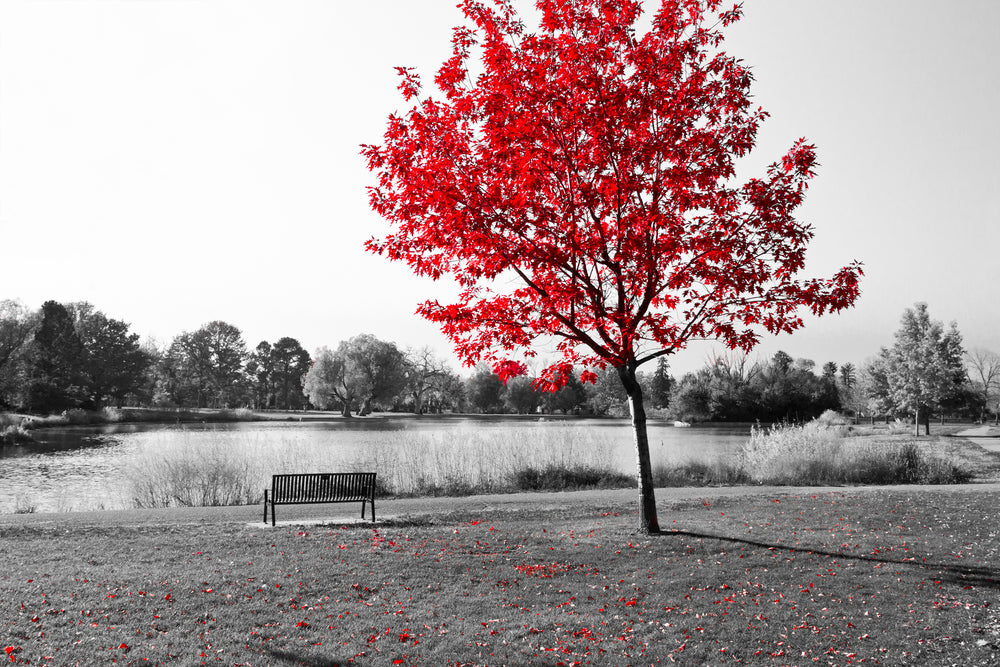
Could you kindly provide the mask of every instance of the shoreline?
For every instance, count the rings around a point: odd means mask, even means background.
[[[352,503],[316,505],[289,505],[281,507],[277,528],[293,525],[332,524],[377,527],[402,522],[439,517],[445,520],[449,518],[482,515],[516,515],[525,511],[544,512],[603,510],[613,507],[623,512],[637,512],[638,492],[633,488],[627,488],[436,497],[392,498],[376,500],[376,524],[360,519],[357,506]],[[271,528],[270,523],[263,524],[263,504],[243,505],[102,510],[71,512],[0,514],[0,529],[29,527],[58,529],[70,525],[77,527],[182,526],[214,523],[245,524],[250,528]],[[815,496],[837,494],[844,496],[873,493],[914,493],[935,495],[958,493],[1000,493],[1000,480],[985,480],[962,484],[936,485],[776,486],[659,487],[655,490],[659,514],[665,519],[671,510],[670,505],[730,498],[763,498]]]

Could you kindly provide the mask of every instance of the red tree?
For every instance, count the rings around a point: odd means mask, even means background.
[[[642,3],[630,0],[537,0],[542,25],[530,33],[508,0],[464,1],[461,7],[469,23],[454,30],[452,55],[434,78],[440,97],[421,97],[418,75],[400,67],[402,95],[414,105],[404,116],[390,115],[383,144],[362,147],[370,170],[378,174],[378,185],[370,188],[370,205],[394,226],[391,235],[367,242],[368,250],[408,263],[416,273],[434,278],[450,274],[462,288],[457,303],[424,302],[417,312],[442,326],[465,364],[489,360],[502,378],[524,372],[524,365],[511,359],[516,351],[530,357],[538,337],[555,337],[562,360],[542,371],[536,385],[549,390],[564,385],[574,364],[586,367],[580,380],[594,381],[593,368],[615,367],[630,399],[637,450],[641,527],[649,533],[658,530],[642,395],[635,371],[641,364],[684,348],[688,340],[709,338],[748,351],[759,341],[758,329],[786,333],[801,327],[800,307],[818,314],[850,307],[859,294],[860,263],[853,263],[829,279],[797,280],[812,228],[792,218],[816,166],[814,147],[801,140],[761,178],[735,185],[734,160],[750,152],[765,111],[750,106],[751,73],[742,63],[720,51],[721,28],[740,18],[740,7],[721,12],[721,0],[663,0],[649,31],[639,37],[634,28]]]

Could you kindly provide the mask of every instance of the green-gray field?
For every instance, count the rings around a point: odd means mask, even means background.
[[[0,517],[0,644],[13,664],[50,665],[140,664],[317,665],[496,665],[789,664],[988,665],[1000,660],[1000,539],[996,522],[997,484],[961,486],[818,489],[758,487],[658,490],[662,535],[637,535],[634,489],[380,502],[379,526],[343,519],[322,525],[293,522],[265,529],[255,508],[211,508]],[[353,517],[355,507],[307,507],[312,516]],[[290,508],[278,517],[305,516]]]

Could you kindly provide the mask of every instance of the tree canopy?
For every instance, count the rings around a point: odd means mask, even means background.
[[[929,412],[945,408],[960,392],[965,380],[962,338],[954,322],[946,332],[941,322],[932,320],[926,303],[917,303],[914,307],[905,309],[892,347],[882,349],[878,358],[868,372],[874,378],[871,391],[876,404],[892,412],[912,414],[918,436],[921,417],[929,434]]]
[[[753,349],[762,329],[774,334],[801,328],[800,307],[817,315],[849,307],[859,295],[860,264],[854,262],[825,279],[797,279],[813,229],[793,216],[817,167],[814,147],[802,138],[761,177],[735,184],[735,161],[750,151],[766,112],[750,103],[751,70],[741,61],[721,51],[722,29],[740,18],[740,7],[722,12],[720,0],[663,0],[645,35],[635,29],[643,4],[635,0],[537,0],[541,25],[531,32],[508,0],[461,3],[467,24],[454,30],[452,55],[434,77],[439,96],[423,96],[419,74],[402,67],[400,88],[411,109],[390,116],[382,145],[365,145],[362,151],[379,182],[369,190],[371,207],[392,225],[392,234],[367,242],[369,250],[408,264],[418,275],[454,278],[462,289],[456,302],[425,301],[417,311],[440,325],[466,365],[488,360],[503,379],[526,370],[517,356],[532,357],[537,339],[555,337],[561,358],[541,371],[535,383],[554,390],[566,384],[575,363],[586,367],[580,379],[593,382],[595,368],[616,367],[634,410],[642,525],[652,533],[657,529],[637,366],[685,347],[690,339],[722,339],[730,348]]]

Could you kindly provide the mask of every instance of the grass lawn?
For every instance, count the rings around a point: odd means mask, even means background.
[[[170,665],[616,665],[675,664],[848,665],[990,665],[1000,661],[1000,542],[995,493],[973,487],[854,489],[793,496],[759,488],[741,496],[714,496],[708,488],[704,500],[675,500],[660,490],[660,520],[667,533],[651,537],[636,534],[632,506],[607,507],[600,501],[567,504],[566,509],[413,515],[377,525],[264,527],[235,522],[114,528],[69,521],[0,526],[0,660],[21,665],[165,664]]]

